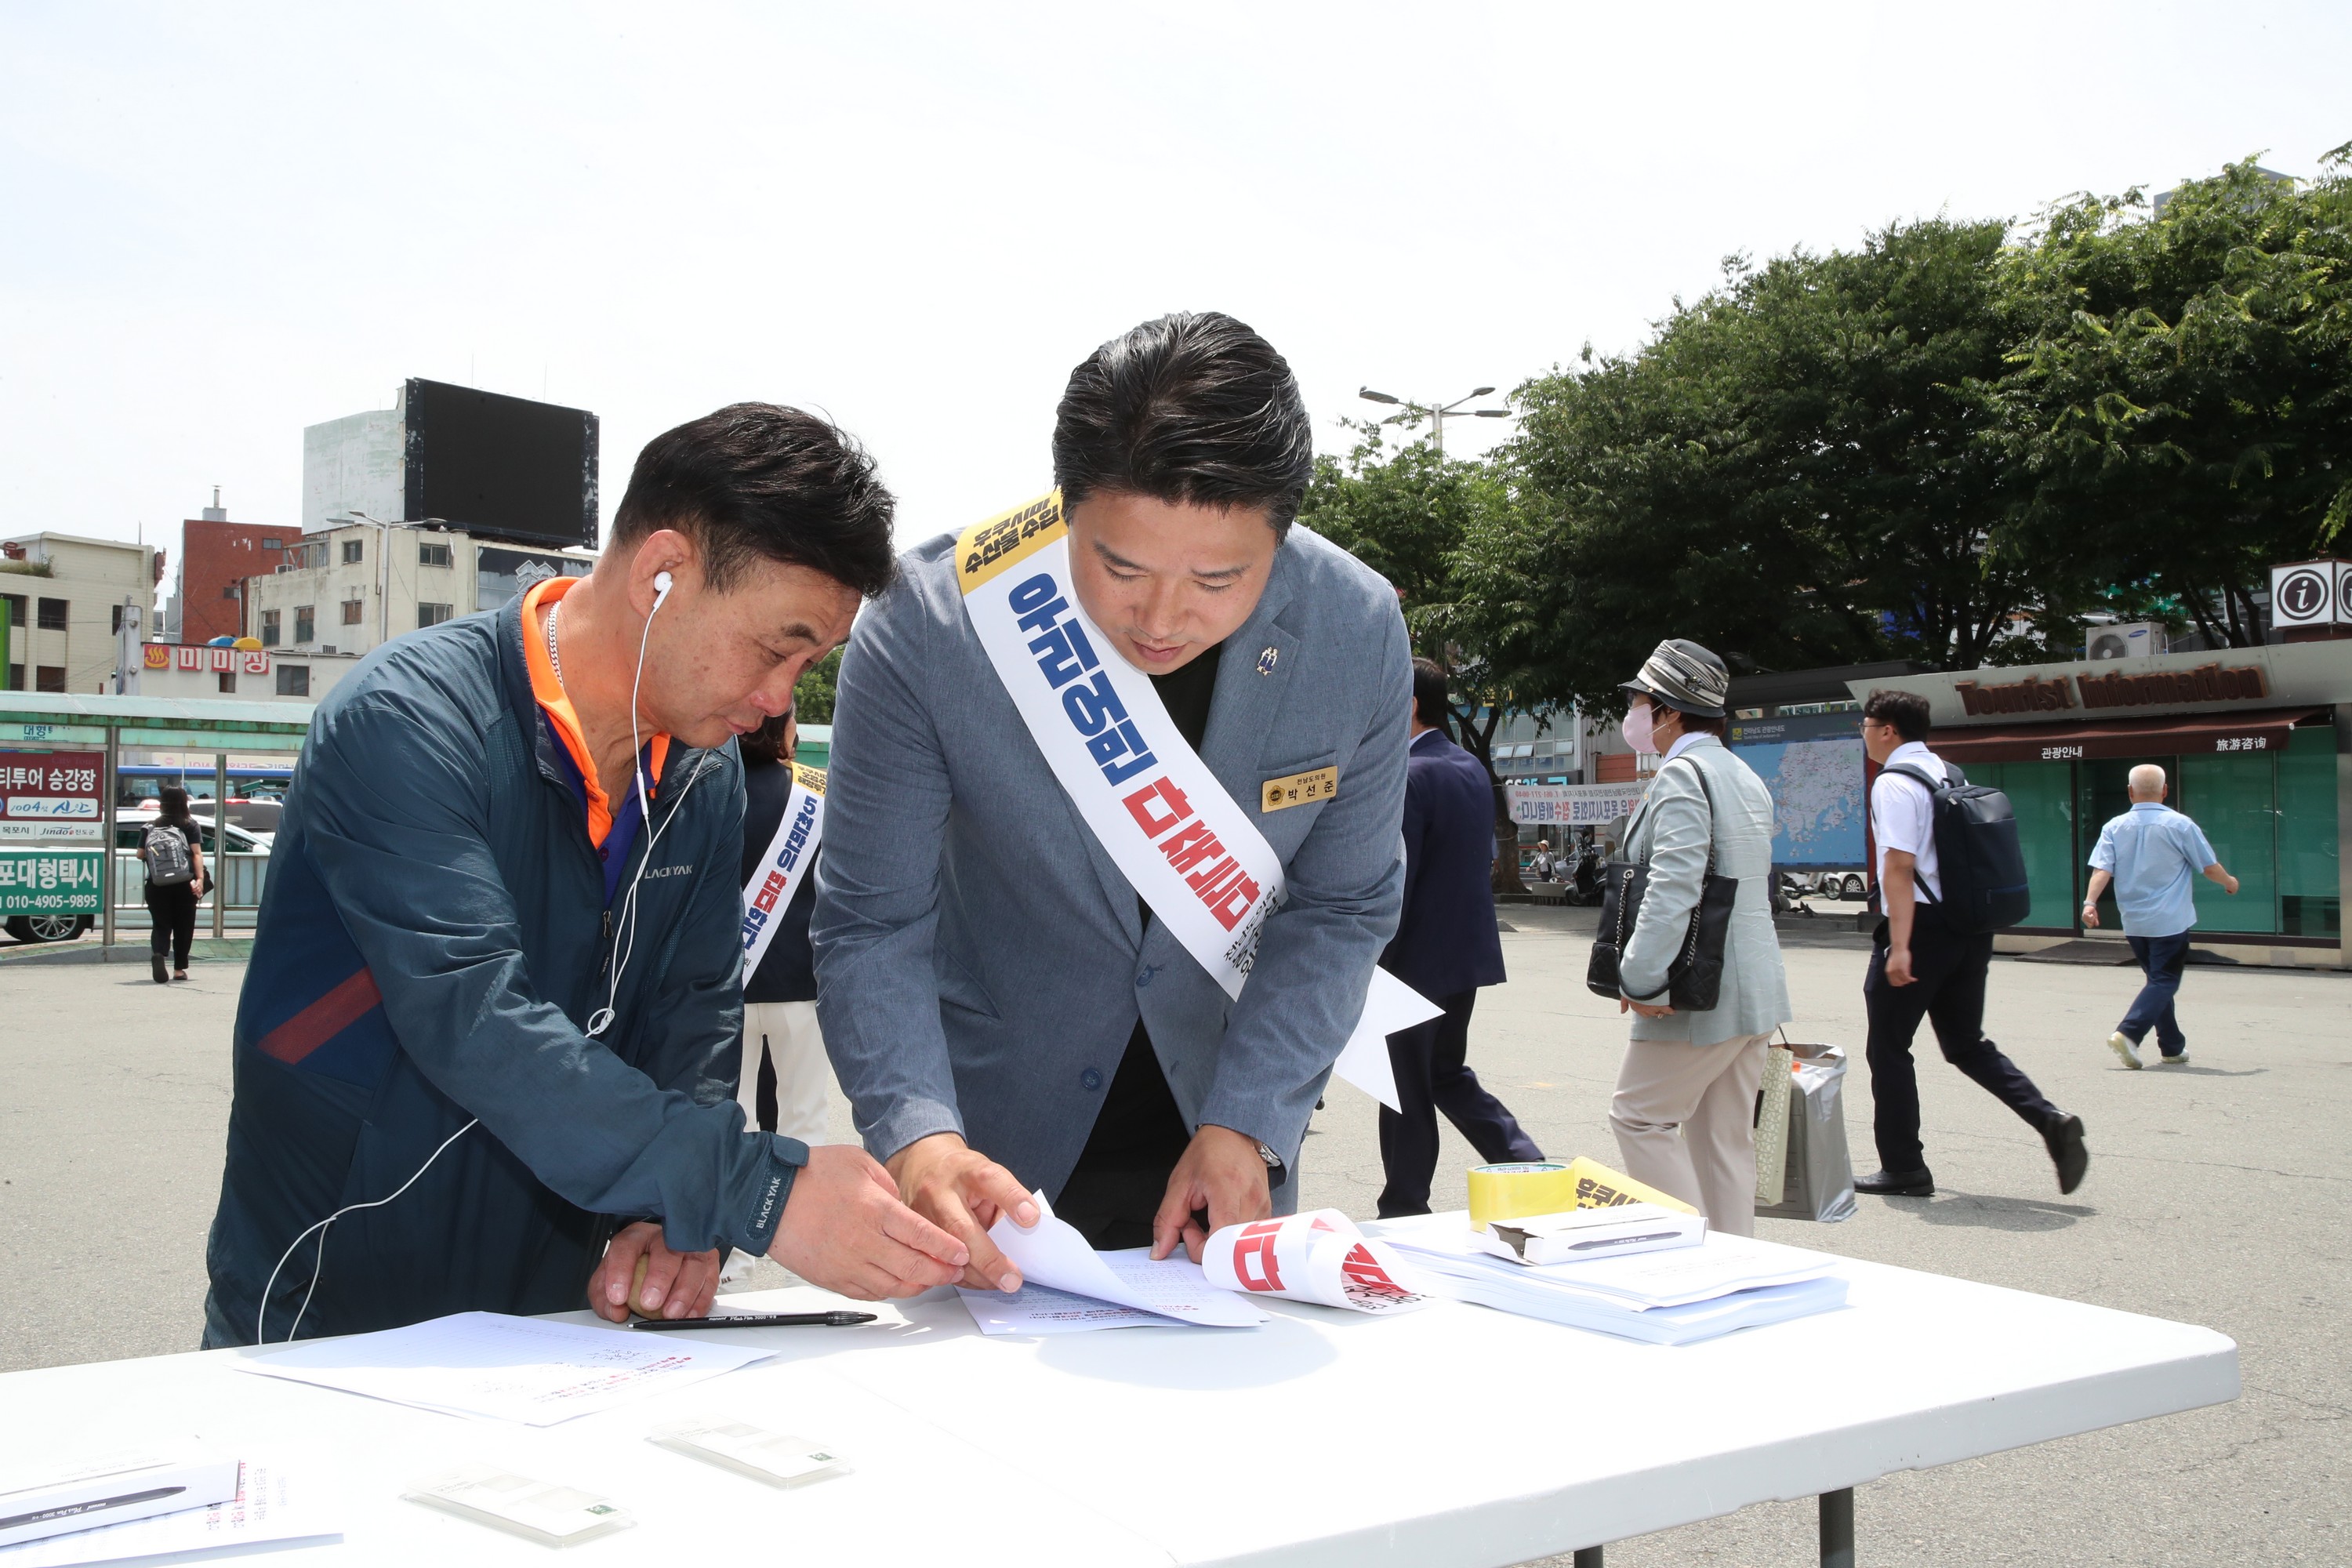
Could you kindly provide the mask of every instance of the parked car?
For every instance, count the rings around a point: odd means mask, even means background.
[[[40,914],[7,918],[5,928],[9,935],[20,942],[31,943],[68,941],[89,930],[94,918],[86,914]]]
[[[145,808],[119,808],[117,813],[116,848],[135,851],[142,847],[144,826],[159,819],[161,810]],[[231,819],[227,826],[227,847],[231,854],[269,855],[275,833],[257,833],[239,826],[236,816],[236,803],[231,802]],[[208,856],[217,853],[215,828],[208,814],[198,813],[191,802],[191,815],[198,825],[201,847]]]

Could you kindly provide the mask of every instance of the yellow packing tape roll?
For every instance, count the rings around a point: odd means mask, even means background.
[[[1690,1205],[1638,1182],[1591,1158],[1581,1156],[1566,1164],[1547,1162],[1496,1164],[1475,1167],[1468,1173],[1468,1204],[1471,1226],[1481,1229],[1492,1220],[1564,1212],[1573,1208],[1607,1206],[1640,1201],[1691,1215],[1698,1212]]]
[[[1468,1173],[1468,1205],[1472,1228],[1482,1228],[1493,1220],[1562,1212],[1575,1206],[1575,1177],[1569,1165],[1546,1161],[1484,1165],[1472,1168]]]

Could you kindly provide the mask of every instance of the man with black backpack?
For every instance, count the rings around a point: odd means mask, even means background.
[[[1975,788],[1925,746],[1931,721],[1927,700],[1914,693],[1881,689],[1866,700],[1862,728],[1865,752],[1882,769],[1871,793],[1871,825],[1881,863],[1878,883],[1882,913],[1864,987],[1876,1144],[1883,1169],[1854,1183],[1858,1193],[1930,1197],[1935,1189],[1919,1135],[1920,1112],[1912,1043],[1921,1019],[1930,1021],[1946,1058],[2040,1131],[2055,1166],[2062,1194],[2077,1189],[2088,1166],[2083,1122],[2053,1105],[1981,1030],[1993,931],[2022,918],[2028,900],[2014,821],[2000,792]]]

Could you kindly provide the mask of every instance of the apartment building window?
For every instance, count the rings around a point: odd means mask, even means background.
[[[446,567],[452,564],[451,548],[446,542],[419,542],[419,565]]]
[[[280,551],[283,547],[282,539],[265,537],[261,542],[261,547],[266,550],[272,551]]]
[[[26,667],[20,663],[12,663],[7,666],[5,676],[5,689],[11,690],[24,690]]]
[[[281,638],[281,612],[276,609],[270,609],[260,612],[259,639],[265,647],[272,647],[279,645]]]
[[[310,668],[302,665],[281,664],[276,666],[277,694],[282,696],[297,696],[307,697],[310,693]]]
[[[420,602],[417,606],[417,624],[420,628],[432,626],[452,619],[453,606],[449,605]]]
[[[236,691],[236,675],[233,672],[225,671],[218,673],[216,678],[218,692],[225,695],[233,694]]]
[[[300,605],[294,608],[295,626],[293,641],[298,646],[314,641],[315,636],[315,606]]]
[[[23,595],[0,595],[0,605],[5,605],[9,626],[13,627],[21,627],[25,626],[26,598]]]
[[[68,602],[62,599],[42,597],[37,600],[37,625],[40,629],[65,631],[68,624]]]
[[[360,563],[363,558],[363,540],[354,539],[341,542],[341,562],[346,564]]]
[[[118,605],[110,606],[111,611],[110,623],[110,635],[117,635],[121,634],[124,606]]]
[[[341,624],[348,626],[362,625],[364,604],[363,599],[353,598],[341,602]]]
[[[36,666],[36,690],[42,692],[64,693],[67,689],[65,668],[61,666]]]

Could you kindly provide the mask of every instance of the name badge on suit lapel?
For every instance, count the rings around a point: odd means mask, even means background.
[[[1261,812],[1267,813],[1328,799],[1336,794],[1338,770],[1336,766],[1325,767],[1266,781],[1261,791]]]

